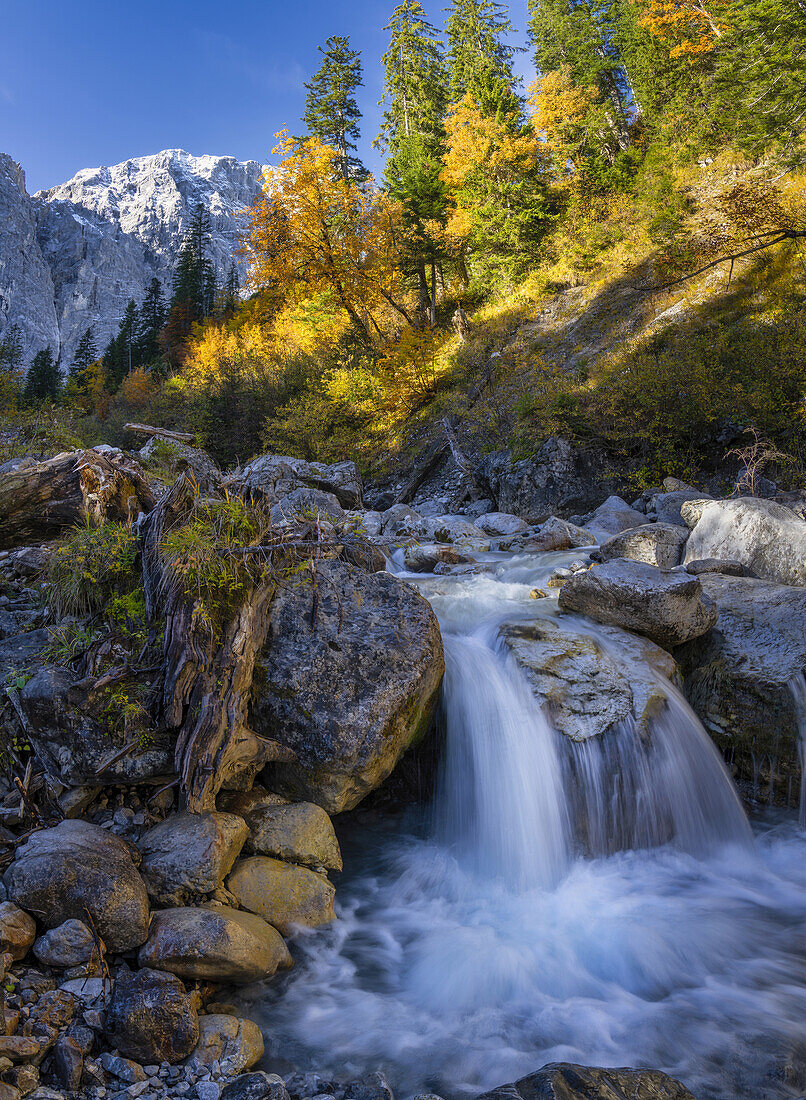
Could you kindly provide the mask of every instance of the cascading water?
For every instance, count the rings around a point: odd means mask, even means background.
[[[552,730],[514,661],[498,642],[498,624],[507,618],[545,614],[546,601],[529,601],[529,593],[562,559],[555,554],[499,562],[490,575],[417,579],[439,614],[446,646],[445,746],[434,807],[393,822],[367,818],[341,835],[347,871],[337,890],[339,920],[329,929],[296,940],[297,967],[288,977],[260,991],[270,1063],[346,1073],[384,1068],[399,1094],[434,1091],[451,1099],[471,1095],[557,1060],[663,1068],[686,1082],[699,1100],[783,1100],[806,1092],[806,837],[789,823],[764,824],[755,840],[721,760],[682,697],[666,683],[666,706],[645,739],[628,722],[604,738],[574,744]]]

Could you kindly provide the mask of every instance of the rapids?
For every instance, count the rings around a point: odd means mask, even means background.
[[[300,934],[293,946],[297,967],[284,978],[251,991],[251,1013],[264,1023],[269,1066],[350,1074],[382,1068],[400,1097],[430,1091],[454,1100],[512,1080],[553,1061],[660,1068],[683,1080],[699,1100],[795,1098],[806,1094],[806,835],[792,816],[767,814],[751,828],[721,759],[682,697],[666,684],[667,703],[647,746],[628,724],[609,738],[574,744],[552,730],[518,668],[498,643],[498,625],[508,619],[555,614],[555,600],[529,600],[529,591],[572,556],[553,554],[517,558],[479,554],[492,570],[477,576],[409,577],[432,602],[442,625],[447,664],[443,701],[445,742],[433,806],[411,809],[394,820],[360,812],[339,825],[346,870],[337,887],[338,922],[324,931]],[[595,626],[578,619],[577,626],[596,636]]]

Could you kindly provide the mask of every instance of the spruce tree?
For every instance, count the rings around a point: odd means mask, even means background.
[[[13,323],[5,332],[0,342],[0,372],[7,373],[12,373],[18,370],[22,363],[22,337],[19,327]]]
[[[137,340],[140,364],[143,365],[153,363],[160,356],[159,336],[166,319],[166,309],[160,280],[154,276],[150,283],[140,308],[138,323]]]
[[[59,396],[61,389],[61,376],[51,348],[48,347],[36,353],[29,367],[24,388],[24,398],[30,403],[40,403],[47,400],[54,400]]]
[[[356,99],[356,90],[363,85],[360,54],[349,47],[349,37],[331,36],[319,50],[323,57],[322,64],[309,83],[304,84],[307,94],[303,120],[309,134],[338,149],[338,170],[344,180],[365,178],[367,173],[356,153],[361,115]]]
[[[507,44],[506,37],[514,30],[502,5],[492,0],[452,0],[447,23],[449,93],[452,102],[457,102],[469,93],[486,114],[492,115],[502,110],[507,114],[519,114],[519,102],[513,90],[516,82],[512,67],[515,48]]]
[[[77,346],[68,372],[69,380],[78,392],[86,392],[88,378],[87,374],[88,368],[100,357],[94,338],[91,325],[84,332]]]

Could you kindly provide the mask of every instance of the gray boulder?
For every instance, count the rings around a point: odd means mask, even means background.
[[[417,511],[405,504],[394,504],[380,514],[381,531],[386,538],[406,537],[415,534],[423,518]]]
[[[748,569],[738,561],[714,558],[706,558],[688,562],[685,566],[686,571],[692,575],[697,576],[710,573],[716,573],[740,577],[752,575]]]
[[[614,535],[646,523],[646,517],[640,512],[633,508],[618,496],[612,495],[594,511],[588,514],[584,519],[584,527],[601,542]]]
[[[729,500],[698,502],[695,508],[683,505],[683,516],[688,522],[695,521],[686,549],[685,563],[706,558],[722,558],[740,562],[760,578],[787,585],[806,586],[806,521],[786,506],[772,501],[749,498],[738,498]]]
[[[524,673],[535,694],[544,706],[553,727],[571,740],[582,741],[605,735],[625,721],[634,719],[641,734],[646,736],[651,721],[665,707],[665,695],[653,671],[674,682],[680,682],[680,674],[675,661],[667,652],[647,639],[612,627],[598,627],[595,637],[577,630],[563,620],[537,620],[504,624],[500,635]]]
[[[706,633],[717,621],[718,613],[714,601],[704,594],[700,580],[684,572],[663,572],[653,566],[624,559],[615,559],[569,577],[560,590],[559,605],[562,610],[586,614],[595,621],[624,628],[646,636],[665,648],[677,645]]]
[[[168,909],[155,912],[147,941],[139,951],[139,965],[170,972],[183,978],[242,983],[248,983],[269,977],[278,970],[292,967],[291,957],[280,933],[259,916],[220,905]]]
[[[137,844],[143,857],[140,871],[150,895],[159,905],[180,905],[192,895],[212,893],[220,886],[236,860],[247,838],[249,830],[243,818],[227,813],[208,812],[199,814],[182,813],[169,817],[144,834]]]
[[[65,969],[77,966],[88,961],[96,950],[96,942],[91,930],[84,922],[73,918],[66,921],[56,928],[52,929],[39,938],[34,945],[34,953],[37,959],[45,965],[61,969]]]
[[[782,795],[787,797],[791,780],[796,791],[801,764],[801,733],[806,717],[806,589],[779,585],[769,581],[708,573],[700,578],[704,591],[719,609],[719,621],[713,631],[674,650],[683,672],[686,695],[712,738],[733,760],[743,778],[754,781],[760,761],[768,762]]]
[[[199,1040],[187,1063],[195,1069],[210,1070],[217,1062],[223,1075],[232,1076],[251,1069],[264,1055],[264,1043],[260,1028],[251,1020],[230,1015],[212,1013],[199,1018]]]
[[[334,495],[343,508],[356,509],[362,506],[362,489],[360,476],[356,464],[351,460],[329,465],[289,457],[268,454],[255,459],[234,479],[248,489],[259,489],[274,499],[280,499],[299,487],[315,488]]]
[[[400,758],[428,729],[444,669],[442,642],[437,622],[429,603],[415,590],[387,573],[368,574],[338,561],[319,564],[315,592],[312,583],[290,585],[279,592],[271,605],[268,639],[259,658],[250,720],[251,728],[292,748],[299,762],[272,765],[272,788],[292,798],[318,803],[331,814],[352,808],[389,775]]]
[[[694,1096],[682,1083],[660,1071],[622,1068],[608,1069],[589,1067],[568,1063],[552,1063],[512,1084],[503,1085],[480,1096],[476,1100],[629,1100],[695,1100]]]
[[[133,973],[124,967],[119,971],[114,983],[106,1020],[107,1029],[121,1054],[142,1064],[177,1063],[189,1055],[196,1045],[199,1035],[199,1022],[194,1000],[188,995],[182,982],[172,974],[145,968]]]
[[[309,487],[299,487],[279,499],[271,510],[272,523],[277,524],[301,515],[322,518],[334,523],[344,520],[344,511],[336,496],[332,493]]]
[[[281,805],[258,804],[248,813],[247,820],[250,834],[246,846],[248,851],[317,869],[321,868],[338,871],[342,871],[342,861],[340,849],[332,823],[326,812],[318,805],[303,802]]]
[[[406,546],[404,553],[404,565],[409,572],[422,573],[428,573],[433,572],[436,566],[441,563],[451,566],[472,563],[473,559],[470,555],[445,544],[417,544]]]
[[[668,523],[653,523],[633,527],[613,536],[602,544],[595,556],[601,561],[607,561],[617,557],[646,563],[667,571],[680,564],[688,534],[687,528]]]
[[[417,536],[428,539],[436,543],[457,545],[467,548],[473,548],[481,550],[489,549],[489,536],[477,526],[461,516],[446,514],[424,517],[414,527],[414,532]]]
[[[506,536],[515,535],[528,530],[528,524],[522,519],[512,514],[500,512],[491,512],[478,516],[474,521],[475,526],[486,534],[496,536]]]
[[[651,509],[656,513],[658,521],[664,523],[686,526],[686,522],[683,518],[682,513],[683,505],[693,500],[710,499],[708,495],[689,487],[688,487],[654,495],[651,501]]]
[[[214,461],[205,451],[172,439],[156,435],[151,437],[138,454],[148,470],[160,467],[170,474],[172,479],[186,472],[195,482],[203,494],[216,494],[221,490],[223,483],[222,473]]]
[[[149,909],[146,888],[132,860],[132,850],[123,840],[93,824],[78,820],[65,820],[55,827],[36,832],[17,850],[15,862],[5,871],[4,880],[10,899],[35,914],[44,928],[56,928],[69,919],[85,919],[88,910],[101,937],[111,952],[124,952],[145,942],[148,933]]]
[[[603,498],[601,456],[575,447],[567,441],[558,437],[550,437],[532,457],[515,462],[509,450],[495,452],[486,456],[473,473],[476,480],[489,491],[499,511],[514,514],[533,524],[541,523],[552,514],[563,511],[569,514],[589,510]]]

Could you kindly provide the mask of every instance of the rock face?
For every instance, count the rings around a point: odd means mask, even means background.
[[[139,952],[140,965],[168,971],[183,978],[248,983],[268,977],[292,965],[290,954],[279,932],[259,916],[224,906],[214,905],[197,908],[177,908],[158,911],[154,914],[148,939]]]
[[[39,247],[36,222],[37,204],[27,194],[24,171],[6,154],[0,153],[0,273],[0,341],[13,326],[18,330],[23,360],[26,364],[36,351],[50,346],[57,354],[60,346],[60,336],[55,304],[55,294],[52,275]]]
[[[10,898],[23,908],[35,912],[44,928],[56,928],[69,918],[81,920],[89,911],[100,935],[110,951],[121,952],[137,947],[145,941],[148,931],[149,909],[146,888],[132,861],[130,849],[124,841],[95,825],[77,820],[65,820],[55,827],[34,833],[17,851],[16,860],[5,873],[4,880]]]
[[[550,437],[534,456],[514,463],[510,451],[495,452],[487,456],[474,472],[476,479],[486,486],[500,511],[515,514],[530,523],[540,523],[556,512],[572,513],[585,511],[597,505],[602,500],[602,467],[600,457],[578,449],[559,437]]]
[[[220,275],[225,275],[235,255],[243,212],[261,193],[262,166],[253,161],[242,163],[231,157],[193,156],[181,150],[167,150],[157,154],[128,160],[115,166],[80,171],[72,180],[29,198],[21,169],[8,157],[0,153],[0,217],[5,228],[0,243],[0,337],[10,324],[17,322],[24,337],[25,362],[38,350],[49,345],[68,364],[82,333],[92,325],[97,345],[102,348],[115,333],[130,298],[140,302],[151,279],[158,277],[167,290],[190,216],[199,202],[211,214],[210,258]]]
[[[615,558],[624,558],[656,566],[662,570],[668,570],[680,564],[688,534],[687,529],[676,524],[654,523],[634,527],[613,536],[601,545],[597,555],[602,562]]]
[[[665,648],[675,646],[706,633],[717,621],[717,609],[712,599],[704,594],[700,580],[684,572],[663,572],[652,566],[623,559],[615,559],[570,577],[560,590],[559,602],[561,609],[587,615],[595,621],[624,628],[646,636]]]
[[[306,461],[286,456],[267,454],[254,460],[239,474],[232,479],[248,489],[259,489],[273,500],[285,497],[294,490],[301,487],[317,489],[335,496],[342,508],[353,509],[362,507],[362,489],[360,476],[356,464],[350,460],[330,465]]]
[[[500,631],[507,646],[523,670],[535,694],[544,704],[553,727],[575,742],[606,734],[625,721],[633,719],[642,735],[647,732],[649,723],[665,706],[665,696],[650,670],[654,670],[673,682],[681,680],[676,663],[670,655],[649,640],[612,627],[599,627],[595,638],[577,631],[561,620],[535,620],[504,625]]]
[[[695,1100],[693,1094],[678,1081],[660,1071],[587,1067],[568,1063],[552,1063],[512,1084],[503,1085],[482,1095],[478,1100],[623,1100]]]
[[[193,1001],[188,995],[182,982],[171,974],[144,968],[134,973],[125,969],[120,971],[115,981],[107,1014],[107,1028],[114,1038],[117,1047],[124,1056],[145,1064],[158,1064],[163,1061],[173,1064],[188,1056],[196,1045],[199,1035],[198,1014]]]
[[[683,516],[693,527],[686,549],[686,562],[710,558],[721,558],[740,562],[760,578],[788,585],[806,586],[806,522],[792,510],[776,502],[751,498],[741,498],[721,501],[699,501],[694,505],[683,505]]]
[[[241,906],[262,917],[285,934],[293,932],[295,926],[318,927],[335,919],[334,905],[335,889],[325,876],[305,868],[267,857],[255,856],[239,861],[227,881],[227,887]]]
[[[686,696],[717,745],[730,754],[745,778],[754,779],[754,763],[764,758],[774,762],[773,772],[777,772],[786,793],[790,777],[797,777],[800,769],[800,723],[806,719],[806,589],[784,586],[763,580],[708,573],[700,578],[705,593],[719,608],[718,625],[707,635],[687,643],[674,651],[683,671]]]
[[[234,814],[209,812],[200,814],[180,813],[169,817],[144,834],[138,845],[143,858],[140,870],[150,895],[160,905],[180,905],[192,895],[212,893],[220,886],[232,867],[248,835],[247,823]]]
[[[297,755],[299,763],[271,765],[273,789],[320,805],[331,814],[352,808],[389,775],[402,754],[427,731],[445,667],[438,623],[429,604],[415,590],[386,573],[369,574],[338,561],[318,565],[316,593],[309,582],[288,586],[278,593],[270,609],[270,630],[256,673],[250,724],[255,731],[289,746]]]

